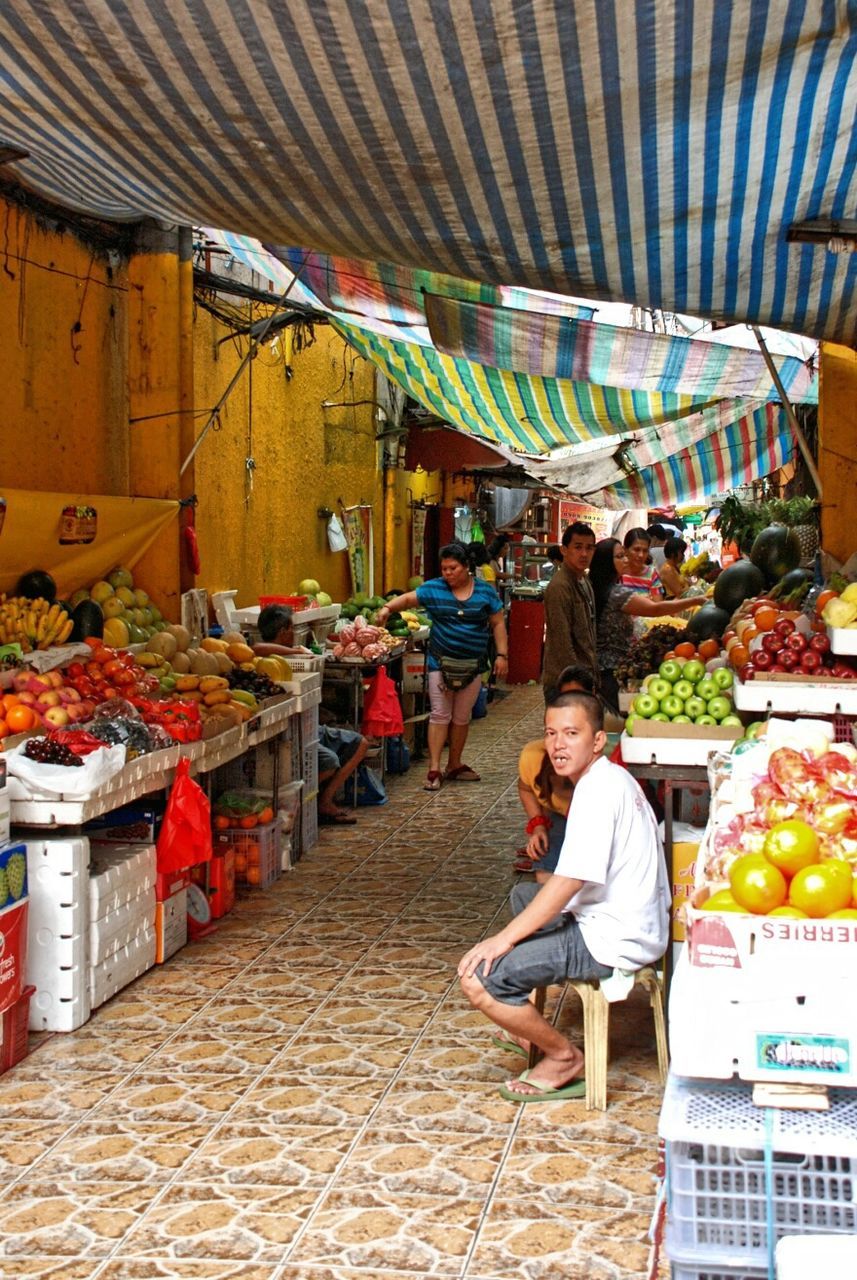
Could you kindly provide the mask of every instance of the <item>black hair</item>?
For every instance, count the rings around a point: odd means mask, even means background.
[[[670,560],[675,556],[684,552],[687,548],[687,544],[684,539],[677,537],[671,537],[667,539],[664,548],[664,553],[665,559]]]
[[[488,545],[488,553],[490,558],[493,559],[497,557],[509,543],[509,539],[508,535],[502,534],[496,534],[492,539]]]
[[[473,567],[468,549],[462,542],[454,541],[440,548],[438,559],[441,563],[444,559],[453,559],[469,570]]]
[[[592,693],[580,691],[570,691],[565,693],[561,693],[547,703],[546,710],[579,707],[583,710],[590,725],[595,733],[602,731],[604,723],[603,706],[600,699]]]
[[[612,588],[619,580],[614,561],[614,553],[616,545],[621,545],[617,538],[607,538],[598,542],[589,568],[589,579],[595,598],[596,621],[600,618]]]
[[[476,541],[468,544],[467,549],[471,566],[482,566],[489,563],[491,558],[484,542]]]
[[[260,612],[257,625],[262,641],[270,643],[275,641],[281,630],[289,628],[292,624],[293,614],[291,609],[287,606],[276,604],[271,604],[263,608]]]
[[[649,526],[647,532],[649,536],[650,540],[657,539],[662,540],[666,539],[668,535],[666,528],[663,525],[656,523]]]
[[[578,665],[568,665],[561,671],[556,679],[547,691],[546,702],[549,705],[561,694],[563,684],[576,683],[582,686],[582,690],[589,693],[595,693],[595,682],[593,674],[588,668]]]
[[[557,544],[551,544],[547,550],[547,558],[552,561],[558,563],[562,562],[562,548]]]
[[[651,538],[647,530],[641,527],[637,527],[628,531],[624,537],[623,544],[626,549],[630,548],[633,544],[639,541],[644,541],[647,545],[651,545]]]
[[[568,547],[571,542],[573,537],[590,537],[595,541],[595,535],[591,527],[580,521],[575,521],[564,530],[561,541],[563,547]]]

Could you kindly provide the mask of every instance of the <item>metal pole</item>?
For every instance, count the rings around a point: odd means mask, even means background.
[[[286,289],[274,305],[263,327],[255,339],[251,337],[250,345],[247,353],[227,387],[212,410],[206,423],[180,468],[180,476],[184,474],[208,432],[217,419],[220,411],[240,378],[250,360],[255,357],[256,351],[264,339],[278,311],[296,283],[309,259],[308,252]]]
[[[750,325],[754,334],[768,369],[781,400],[788,419],[811,477],[816,488],[818,499],[822,500],[822,482],[804,434],[784,389],[777,369],[758,326]]]

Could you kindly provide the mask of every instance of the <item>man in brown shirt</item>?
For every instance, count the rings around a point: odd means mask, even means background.
[[[591,671],[597,687],[598,677],[596,642],[594,593],[586,575],[596,546],[595,535],[589,526],[578,521],[566,527],[562,537],[562,563],[551,579],[544,596],[545,623],[545,640],[542,681],[545,694],[552,687],[563,668],[570,665],[580,665]]]

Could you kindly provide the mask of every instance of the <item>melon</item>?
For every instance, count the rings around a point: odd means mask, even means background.
[[[713,596],[714,604],[731,615],[746,599],[762,594],[766,586],[766,581],[762,570],[748,560],[738,560],[720,573],[715,583]]]
[[[133,580],[131,572],[127,569],[122,567],[117,567],[108,575],[107,580],[116,591],[121,587],[128,588],[133,588]]]
[[[177,651],[177,644],[176,637],[168,632],[162,632],[154,635],[147,642],[147,650],[152,653],[157,654],[166,659],[171,661]]]
[[[114,594],[114,590],[110,583],[106,581],[97,581],[90,589],[89,595],[91,600],[100,605]]]
[[[178,651],[185,652],[189,649],[191,638],[189,631],[180,624],[170,624],[166,630],[176,638]]]
[[[423,584],[424,580],[422,576],[416,575],[408,579],[407,586],[408,591],[412,591]]]

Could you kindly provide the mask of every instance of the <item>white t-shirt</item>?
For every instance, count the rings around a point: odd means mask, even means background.
[[[585,881],[580,891],[563,908],[574,913],[586,946],[597,961],[613,968],[637,969],[662,957],[668,940],[669,883],[655,816],[637,781],[624,769],[601,756],[575,786],[567,822],[565,838],[556,869],[557,874]]]
[[[659,569],[665,562],[665,554],[664,547],[652,547],[650,550],[651,559],[654,566]]]

